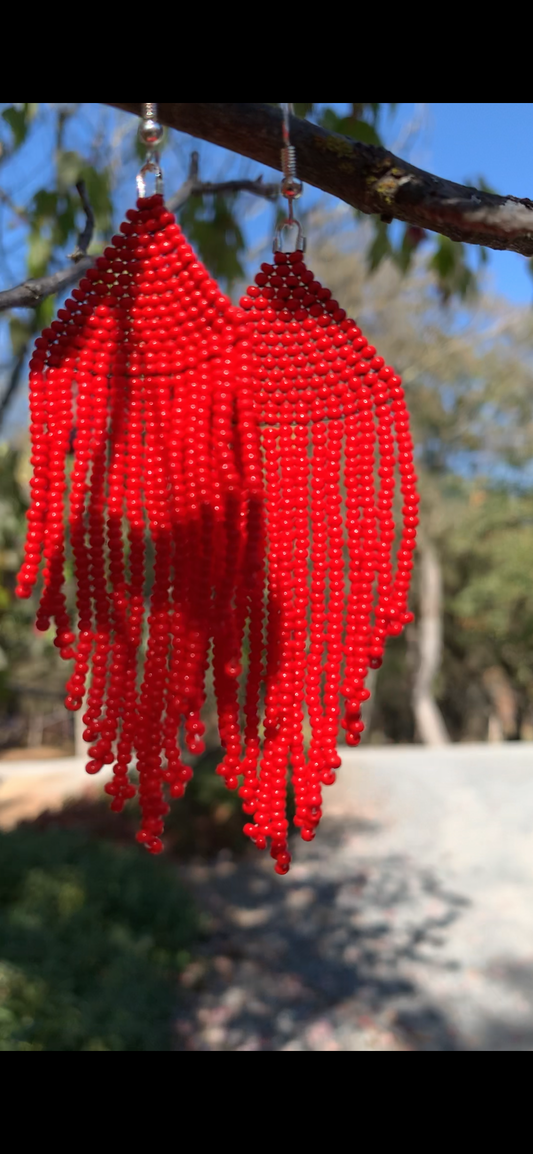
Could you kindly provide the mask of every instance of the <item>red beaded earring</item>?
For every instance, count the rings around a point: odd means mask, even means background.
[[[282,190],[289,201],[289,216],[276,237],[274,263],[265,264],[237,311],[195,257],[163,200],[155,105],[146,105],[141,138],[151,151],[140,176],[140,199],[116,237],[37,343],[30,367],[31,428],[34,472],[25,559],[19,578],[18,596],[31,597],[45,556],[38,629],[55,624],[62,658],[75,662],[66,704],[74,712],[84,705],[91,774],[113,764],[113,779],[105,788],[117,813],[137,792],[128,772],[135,761],[143,824],[137,838],[152,854],[161,852],[167,798],[181,798],[193,772],[182,756],[203,751],[205,684],[211,649],[223,760],[218,771],[231,791],[239,789],[249,823],[244,829],[261,850],[269,844],[279,875],[290,867],[286,805],[290,770],[296,803],[295,823],[305,841],[312,841],[322,813],[322,787],[334,783],[340,723],[350,746],[359,744],[368,670],[380,666],[387,636],[397,636],[411,619],[407,606],[419,503],[404,393],[399,379],[306,267],[301,226],[294,219],[294,199],[301,194],[289,132],[289,105],[285,105]],[[76,585],[77,629],[72,628],[66,590],[67,520]],[[403,524],[394,567],[396,473],[402,478]],[[282,252],[285,229],[298,229],[296,251]],[[156,196],[145,197],[145,176],[156,175]]]
[[[241,400],[246,400],[249,427],[260,432],[260,451],[254,446],[248,458],[257,477],[263,476],[264,516],[257,512],[249,629],[249,672],[244,786],[240,789],[247,813],[254,817],[245,830],[261,849],[270,837],[278,874],[289,869],[286,808],[289,765],[296,804],[295,823],[305,841],[313,841],[322,813],[322,787],[332,785],[341,762],[336,748],[341,724],[349,746],[358,746],[363,730],[362,705],[371,696],[365,684],[369,670],[381,667],[387,637],[397,637],[413,618],[407,607],[419,508],[409,420],[401,381],[305,264],[302,228],[294,218],[294,200],[302,194],[289,135],[291,105],[285,105],[282,191],[288,200],[289,216],[276,235],[274,262],[264,264],[241,304],[246,316],[240,349],[242,370]],[[263,750],[259,754],[258,691],[264,634],[266,638],[266,688]],[[397,472],[401,477],[402,527],[394,566],[395,521],[394,512]],[[294,252],[282,252],[285,230],[298,235]],[[262,601],[265,573],[268,587],[266,615]],[[310,726],[310,743],[306,753],[306,716]]]
[[[29,598],[37,582],[44,554],[43,586],[36,627],[45,632],[54,622],[61,656],[75,665],[67,686],[66,708],[78,712],[86,699],[84,739],[90,744],[89,775],[114,765],[113,781],[105,787],[117,812],[137,793],[128,772],[135,758],[143,825],[137,839],[153,853],[161,852],[166,786],[172,798],[182,797],[193,770],[182,759],[180,734],[191,754],[204,752],[202,712],[211,637],[231,630],[229,616],[241,538],[241,479],[234,448],[233,409],[235,384],[234,357],[238,318],[236,311],[196,257],[164,203],[157,145],[163,132],[154,119],[156,105],[147,105],[140,137],[151,151],[139,178],[140,198],[111,244],[37,342],[29,370],[33,475],[25,557],[19,577],[18,596]],[[76,584],[76,629],[72,627],[66,592],[67,522]],[[152,172],[156,178],[156,196],[145,197],[145,177]],[[227,729],[228,750],[235,748],[234,734]],[[217,670],[222,690],[226,672]]]

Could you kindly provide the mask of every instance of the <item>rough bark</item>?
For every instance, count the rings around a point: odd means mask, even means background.
[[[376,214],[440,233],[455,241],[514,251],[529,257],[533,255],[533,200],[511,196],[500,196],[457,184],[419,169],[384,149],[360,143],[325,130],[301,119],[294,119],[292,135],[297,151],[300,178],[368,214]],[[158,106],[160,120],[168,126],[219,145],[276,169],[280,166],[281,113],[271,105],[262,103],[162,103]],[[141,115],[141,103],[112,103],[112,107]]]
[[[428,541],[420,544],[420,604],[418,622],[419,663],[413,689],[413,707],[419,739],[425,744],[435,746],[449,743],[450,739],[441,713],[434,697],[434,683],[440,667],[443,643],[443,606],[442,573],[436,549]]]

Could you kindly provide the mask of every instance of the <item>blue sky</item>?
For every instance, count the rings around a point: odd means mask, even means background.
[[[425,124],[410,150],[409,160],[453,181],[476,183],[480,175],[499,193],[533,198],[533,165],[530,143],[533,138],[533,103],[431,103],[425,106]],[[515,254],[491,252],[490,272],[499,292],[516,302],[530,302],[533,297],[533,281],[525,259]],[[398,118],[387,133],[387,142],[392,146],[395,134],[400,137],[401,126],[413,118],[416,106],[412,104],[403,104]]]
[[[476,183],[481,176],[498,192],[533,197],[533,169],[529,144],[533,136],[533,103],[403,103],[395,117],[385,119],[382,129],[386,144],[413,163],[456,181]],[[93,161],[115,157],[117,177],[117,214],[120,218],[135,197],[135,162],[131,159],[136,120],[95,103],[86,103],[68,128],[66,146],[90,157],[96,132],[103,141]],[[28,203],[35,192],[53,182],[53,120],[43,111],[39,127],[11,164],[2,167],[0,186],[21,205]],[[261,171],[258,165],[185,136],[171,134],[164,158],[168,193],[172,193],[185,177],[191,150],[197,146],[201,155],[201,173],[204,178],[225,179],[238,175],[253,177]],[[516,303],[533,304],[533,282],[526,259],[514,254],[491,252],[486,275],[489,287]],[[0,204],[0,287],[9,287],[25,276],[25,227]],[[249,196],[242,201],[243,224],[248,244],[251,267],[257,263],[260,245],[269,246],[273,227],[273,207]],[[5,326],[0,327],[0,363],[9,356],[9,348]],[[304,205],[314,204],[319,195],[309,188]],[[25,417],[22,398],[14,419]],[[349,106],[336,103],[339,111]],[[471,250],[475,261],[478,250]],[[267,170],[269,179],[276,175]]]

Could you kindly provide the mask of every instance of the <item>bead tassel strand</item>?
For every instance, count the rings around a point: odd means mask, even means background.
[[[269,836],[279,873],[287,873],[290,864],[279,807],[290,766],[296,806],[295,823],[305,841],[313,841],[322,813],[322,786],[333,786],[341,761],[336,749],[341,721],[348,745],[359,745],[363,731],[362,706],[371,695],[365,684],[369,670],[381,666],[387,636],[397,636],[412,619],[406,605],[419,512],[412,444],[401,382],[304,263],[303,253],[276,253],[274,264],[264,264],[241,304],[247,321],[242,329],[246,368],[252,383],[257,426],[261,431],[264,462],[268,580],[267,660],[264,749],[258,763],[259,808],[245,830],[261,849]],[[394,508],[397,463],[403,480],[404,522],[393,576]],[[242,791],[248,814],[255,784],[248,779]],[[310,742],[306,738],[306,719],[311,729]]]

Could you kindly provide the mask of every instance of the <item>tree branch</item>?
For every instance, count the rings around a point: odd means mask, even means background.
[[[29,280],[11,289],[0,292],[0,313],[15,308],[27,308],[34,309],[45,299],[54,294],[63,292],[78,281],[81,277],[94,263],[94,257],[85,257],[67,268],[39,279]]]
[[[0,431],[2,430],[8,410],[16,394],[22,378],[22,374],[28,354],[31,342],[29,339],[19,353],[12,367],[10,377],[4,393],[0,400]]]
[[[304,120],[295,119],[293,123],[293,142],[297,150],[300,178],[363,212],[401,221],[445,235],[455,241],[514,251],[528,257],[533,256],[533,201],[509,196],[504,197],[463,186],[432,175],[396,157],[385,149],[363,144],[327,131]],[[219,145],[277,169],[280,163],[281,133],[281,113],[265,103],[160,103],[159,118],[166,125]],[[140,115],[142,107],[140,103],[119,103],[110,106]]]
[[[94,235],[95,225],[95,218],[84,180],[80,180],[76,185],[86,217],[86,223],[84,229],[78,236],[76,247],[69,259],[77,263],[86,256]]]
[[[84,209],[86,220],[85,227],[78,236],[76,247],[69,259],[74,263],[65,269],[41,278],[29,280],[12,289],[0,292],[0,313],[15,308],[36,308],[45,299],[54,294],[63,292],[78,281],[81,277],[94,263],[94,257],[87,257],[87,251],[93,239],[95,224],[94,212],[90,203],[85,183],[82,179],[76,186]],[[0,423],[1,425],[2,409],[0,405]]]

